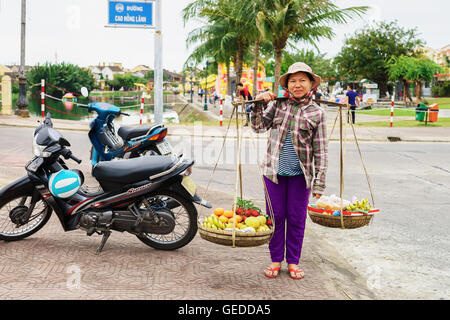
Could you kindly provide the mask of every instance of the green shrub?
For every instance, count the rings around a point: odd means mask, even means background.
[[[32,68],[28,71],[26,76],[29,84],[37,84],[41,83],[41,79],[46,79],[46,93],[58,97],[62,97],[65,93],[67,91],[75,93],[79,93],[83,86],[87,88],[90,92],[94,87],[94,78],[91,72],[76,65],[68,63],[52,64],[47,62],[43,65],[38,65]],[[40,85],[30,87],[34,95],[38,94],[40,90]],[[63,91],[57,88],[63,89]]]
[[[432,92],[433,96],[444,97],[450,97],[450,81],[445,81],[447,82],[440,83],[439,85],[435,86],[432,87]]]

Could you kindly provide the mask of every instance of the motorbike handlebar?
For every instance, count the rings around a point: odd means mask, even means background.
[[[73,160],[79,164],[81,164],[82,160],[77,158],[77,157],[72,154],[70,154],[69,158]]]
[[[64,147],[60,155],[64,156],[65,159],[71,159],[79,164],[83,161],[79,159],[74,155],[72,153],[69,149],[65,148]]]

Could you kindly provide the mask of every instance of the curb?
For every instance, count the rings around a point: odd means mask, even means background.
[[[398,142],[410,142],[435,143],[450,143],[450,138],[444,139],[436,137],[427,139],[417,138],[418,137],[410,138],[386,136],[384,137],[380,137],[358,138],[358,141],[365,142],[389,142],[393,143]],[[223,138],[223,135],[211,134],[198,134],[192,133],[174,134],[169,131],[167,136],[179,137],[180,136],[201,137],[216,138]],[[89,132],[89,125],[86,125],[86,128],[78,127],[67,127],[56,124],[54,124],[54,128],[58,130],[76,131],[83,132]],[[0,126],[18,127],[31,128],[36,128],[36,125],[21,123],[16,124],[12,123],[8,123],[0,119]],[[266,135],[253,137],[244,135],[243,139],[267,139]],[[228,134],[228,138],[234,139],[238,138],[235,133]],[[333,137],[328,140],[332,142],[340,141],[338,138]],[[171,124],[172,128],[176,128],[177,124]],[[354,140],[352,139],[347,139],[347,141]]]

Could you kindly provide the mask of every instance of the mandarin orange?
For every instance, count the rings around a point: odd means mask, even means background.
[[[226,210],[223,214],[224,216],[228,218],[232,218],[234,213],[233,211],[229,210],[227,212]]]

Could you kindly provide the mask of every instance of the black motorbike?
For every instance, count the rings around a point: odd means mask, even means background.
[[[33,149],[35,156],[26,166],[27,175],[11,183],[0,190],[0,240],[11,241],[21,240],[35,233],[45,225],[54,210],[65,232],[82,228],[89,236],[95,233],[104,236],[96,252],[100,253],[112,231],[128,232],[137,236],[139,240],[156,249],[173,250],[185,246],[193,239],[197,231],[197,210],[194,203],[210,208],[211,204],[197,196],[195,184],[189,176],[194,162],[179,156],[156,156],[100,162],[92,169],[92,174],[101,186],[101,191],[90,193],[83,188],[77,189],[76,193],[67,198],[61,198],[50,191],[49,180],[51,175],[69,168],[63,159],[71,159],[78,163],[82,162],[69,150],[70,144],[52,125],[49,112],[44,123],[38,126],[34,132]],[[83,173],[79,170],[71,170],[79,175],[82,186],[84,179]]]

